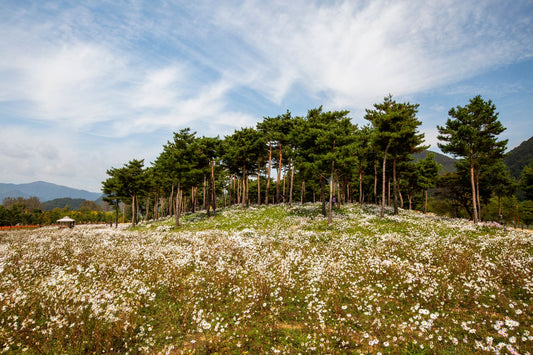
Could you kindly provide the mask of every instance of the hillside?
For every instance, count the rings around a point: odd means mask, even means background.
[[[209,354],[356,354],[473,354],[526,353],[532,349],[532,275],[533,241],[527,232],[502,229],[499,225],[482,223],[475,225],[466,220],[442,218],[401,210],[400,215],[379,218],[379,209],[374,206],[346,205],[336,210],[331,225],[319,214],[320,204],[219,209],[211,219],[203,212],[183,216],[181,228],[174,228],[174,219],[170,218],[128,229],[105,226],[77,226],[72,229],[44,228],[21,231],[0,231],[0,244],[3,255],[2,274],[0,279],[6,322],[1,326],[0,339],[5,353],[51,354],[74,353]]]
[[[440,153],[435,152],[427,150],[423,151],[424,152],[413,154],[415,162],[419,160],[424,159],[430,153],[435,154],[435,161],[443,167],[440,171],[441,176],[443,174],[456,171],[455,164],[456,160]]]
[[[512,176],[519,178],[522,170],[524,167],[533,162],[533,136],[510,151],[504,161],[508,167]]]
[[[99,198],[102,194],[87,191],[54,184],[41,181],[23,184],[12,184],[0,183],[0,203],[7,197],[19,197],[28,198],[33,196],[38,197],[41,202],[45,202],[53,199],[62,198],[83,199],[93,201]]]
[[[50,200],[42,203],[43,209],[43,210],[47,211],[52,210],[55,208],[59,208],[62,209],[66,207],[67,206],[69,206],[70,210],[75,210],[79,209],[84,201],[87,201],[84,199],[61,198]]]

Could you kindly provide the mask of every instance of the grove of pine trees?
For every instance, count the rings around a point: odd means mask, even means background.
[[[254,127],[242,128],[223,138],[201,137],[187,128],[175,133],[173,139],[167,142],[158,157],[146,168],[142,160],[132,160],[120,168],[112,168],[107,171],[109,178],[102,183],[105,200],[114,206],[118,217],[120,204],[127,204],[132,211],[131,223],[136,224],[139,218],[157,219],[163,216],[176,216],[176,227],[183,212],[204,209],[208,215],[215,212],[219,206],[261,204],[320,202],[323,215],[331,217],[332,210],[336,205],[351,202],[379,204],[382,217],[389,206],[391,213],[397,214],[399,208],[412,208],[460,217],[469,217],[475,222],[485,217],[483,206],[488,206],[491,198],[498,198],[501,216],[502,199],[510,198],[520,186],[510,175],[503,162],[507,141],[497,139],[503,129],[493,103],[476,96],[464,107],[458,106],[449,110],[449,118],[444,126],[438,126],[441,150],[459,158],[456,172],[439,176],[440,167],[430,153],[425,159],[414,161],[412,154],[425,150],[423,134],[419,132],[418,104],[396,102],[390,95],[366,111],[365,119],[370,123],[362,127],[352,123],[347,111],[323,111],[322,107],[309,110],[304,117],[293,116],[289,111],[276,117],[265,117]],[[533,168],[524,169],[523,181],[530,184]],[[523,188],[529,199],[532,189],[529,184]]]

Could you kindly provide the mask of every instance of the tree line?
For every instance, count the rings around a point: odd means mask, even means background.
[[[163,146],[160,155],[147,167],[143,160],[134,159],[118,168],[111,167],[107,172],[109,177],[102,183],[103,199],[115,207],[115,222],[118,223],[120,204],[129,206],[133,226],[141,219],[157,219],[163,216],[174,216],[178,227],[182,212],[204,209],[209,217],[219,206],[261,204],[320,202],[323,215],[331,219],[331,212],[337,205],[348,202],[379,204],[382,218],[388,206],[395,215],[399,208],[417,208],[427,212],[431,201],[439,198],[454,201],[447,204],[435,204],[435,209],[447,206],[446,213],[467,214],[476,223],[482,216],[482,206],[487,204],[487,183],[490,187],[491,196],[506,197],[515,193],[517,184],[513,183],[503,162],[507,141],[497,138],[505,129],[500,123],[493,103],[476,96],[466,106],[451,108],[446,125],[438,126],[441,151],[458,157],[457,172],[439,179],[439,166],[431,153],[424,159],[414,162],[412,154],[426,150],[423,134],[419,132],[418,105],[407,102],[396,102],[390,94],[366,112],[364,119],[369,122],[361,127],[351,122],[348,111],[325,111],[320,107],[309,110],[304,117],[294,116],[288,111],[275,117],[264,117],[255,127],[241,128],[223,138],[199,136],[188,128],[175,132],[172,139]],[[436,187],[440,190],[430,200],[428,191]]]
[[[80,223],[109,223],[114,221],[114,214],[106,211],[104,207],[92,201],[83,201],[79,208],[73,210],[67,204],[62,208],[57,207],[50,209],[45,208],[44,204],[36,197],[25,198],[21,197],[14,198],[8,197],[3,199],[0,209],[0,226],[31,225],[48,225],[56,223],[57,220],[68,215]]]

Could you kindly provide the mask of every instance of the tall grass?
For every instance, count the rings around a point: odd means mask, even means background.
[[[463,353],[529,353],[533,347],[533,237],[521,231],[504,231],[496,225],[474,225],[464,220],[436,218],[406,211],[380,219],[375,207],[351,205],[336,211],[332,225],[320,216],[318,204],[295,207],[277,206],[222,210],[209,220],[202,212],[185,216],[179,230],[171,219],[146,224],[134,229],[114,229],[103,226],[78,226],[73,229],[42,228],[37,230],[0,232],[0,343],[6,353],[171,353],[382,353],[386,354]]]

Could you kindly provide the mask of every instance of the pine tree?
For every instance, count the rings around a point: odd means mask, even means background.
[[[470,100],[469,104],[463,107],[458,106],[449,110],[449,117],[444,127],[438,126],[439,134],[438,139],[445,143],[439,143],[438,145],[444,153],[450,153],[455,156],[462,157],[468,162],[469,166],[472,197],[473,219],[474,223],[478,223],[479,217],[480,192],[479,185],[481,166],[484,162],[501,158],[506,148],[507,140],[498,141],[497,136],[505,130],[498,118],[498,114],[495,106],[491,100],[485,101],[478,95]]]
[[[383,153],[382,176],[382,201],[381,217],[384,217],[385,203],[386,165],[387,159],[390,155],[393,160],[393,169],[394,213],[398,214],[397,203],[397,195],[398,191],[397,182],[397,164],[400,159],[404,158],[408,155],[428,148],[419,145],[423,142],[423,134],[418,133],[417,128],[421,123],[416,117],[419,104],[401,103],[396,103],[390,95],[384,98],[384,102],[380,104],[374,104],[374,110],[366,110],[365,119],[370,121],[375,129],[374,140],[374,144],[379,147]]]

